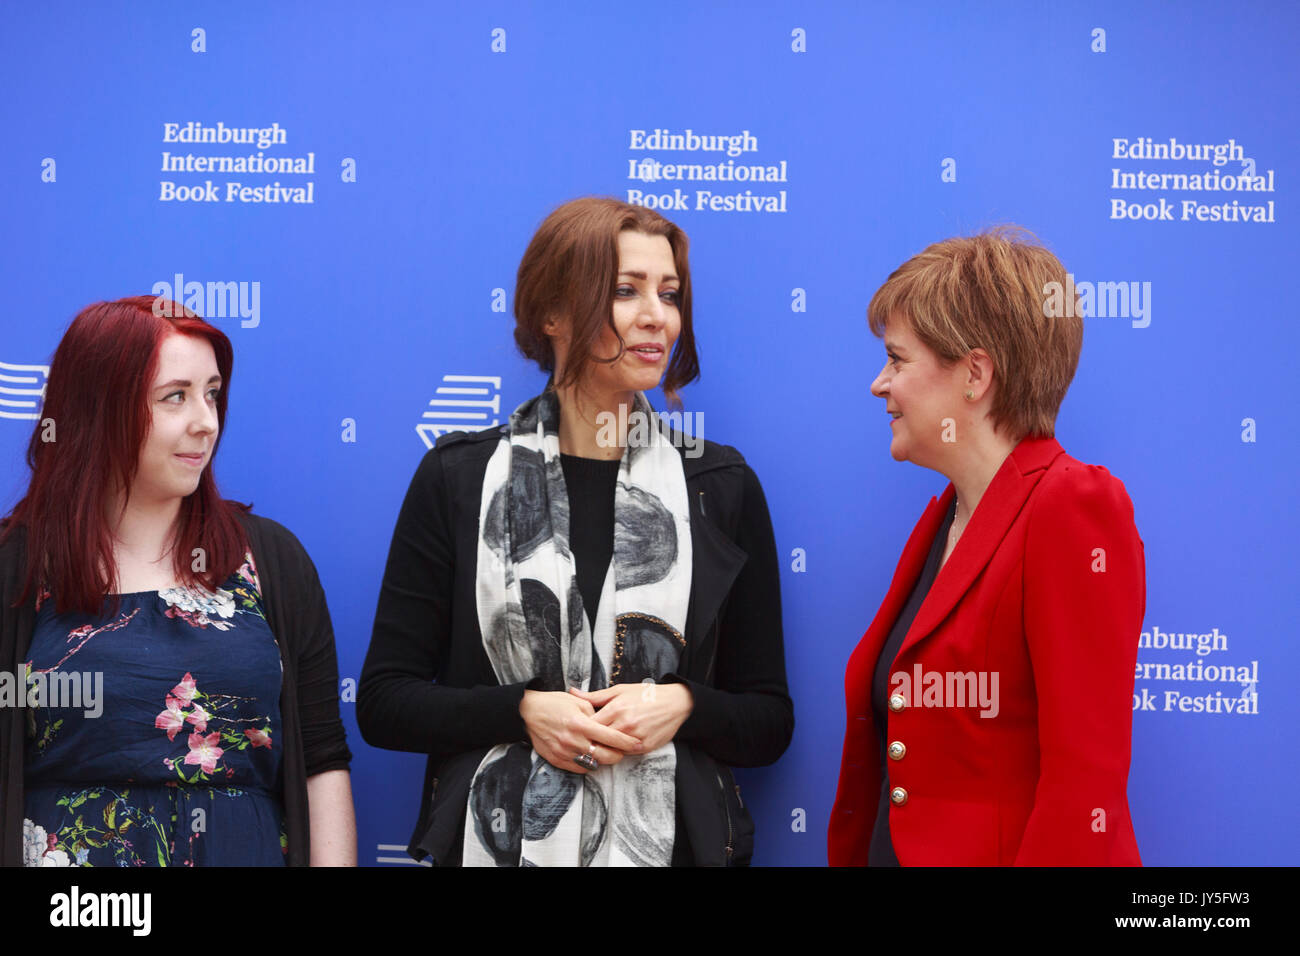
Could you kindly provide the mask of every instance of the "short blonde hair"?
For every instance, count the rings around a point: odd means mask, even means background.
[[[901,265],[875,293],[868,307],[868,323],[874,335],[883,336],[886,319],[902,318],[946,368],[981,347],[992,357],[997,386],[990,413],[995,429],[1005,428],[1013,439],[1053,436],[1056,416],[1077,367],[1082,344],[1082,321],[1075,301],[1064,316],[1047,316],[1048,283],[1056,282],[1066,289],[1066,270],[1055,255],[1039,244],[1032,234],[1018,226],[1002,226],[974,236],[949,239],[933,244]]]

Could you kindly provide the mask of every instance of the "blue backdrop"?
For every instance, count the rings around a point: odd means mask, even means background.
[[[706,437],[739,447],[765,484],[780,550],[789,676],[798,721],[793,744],[778,765],[738,775],[758,824],[757,864],[821,864],[843,737],[843,665],[881,601],[906,536],[943,478],[888,457],[888,418],[867,389],[884,359],[864,320],[867,299],[893,268],[932,241],[1009,221],[1038,233],[1081,283],[1125,283],[1101,296],[1056,433],[1071,455],[1106,466],[1127,484],[1147,551],[1148,597],[1129,790],[1138,843],[1146,864],[1296,863],[1297,699],[1280,688],[1296,670],[1297,511],[1287,490],[1298,457],[1294,359],[1300,339],[1286,297],[1298,236],[1288,199],[1300,140],[1291,112],[1300,11],[1292,4],[827,4],[762,3],[358,4],[58,3],[6,8],[0,33],[0,205],[5,226],[0,282],[11,291],[1,330],[0,407],[0,509],[9,510],[25,485],[24,452],[45,367],[68,321],[88,302],[202,283],[202,313],[231,336],[236,355],[229,419],[216,469],[224,491],[292,528],[315,558],[331,604],[351,746],[362,863],[398,863],[416,812],[423,758],[371,749],[358,736],[350,690],[361,668],[393,523],[409,480],[432,435],[460,423],[486,426],[541,389],[545,379],[513,350],[513,274],[532,231],[555,204],[583,194],[669,196],[691,241],[702,380],[683,394]],[[775,168],[775,179],[714,182],[668,180],[660,164]],[[186,158],[260,155],[285,170],[167,169]],[[276,128],[265,144],[184,142],[187,129]],[[654,133],[747,136],[741,154],[680,148]],[[1159,664],[1251,668],[1252,682],[1182,679]],[[1209,653],[1161,646],[1168,634],[1221,634]],[[1197,712],[1193,699],[1245,699],[1247,713]],[[1220,162],[1178,153],[1181,144],[1221,145]],[[1224,189],[1226,175],[1261,189]]]

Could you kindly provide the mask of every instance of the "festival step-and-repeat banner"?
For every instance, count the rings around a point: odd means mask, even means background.
[[[786,653],[797,724],[791,748],[776,765],[737,773],[758,828],[756,864],[821,866],[844,733],[844,664],[881,602],[906,537],[943,478],[889,457],[889,420],[869,388],[885,357],[864,321],[868,298],[898,264],[933,241],[1009,222],[1029,228],[1066,263],[1085,313],[1085,349],[1056,431],[1067,452],[1124,480],[1146,548],[1148,594],[1136,675],[1129,796],[1140,850],[1147,865],[1295,863],[1298,697],[1285,689],[1297,671],[1296,331],[1286,282],[1295,273],[1297,128],[1290,111],[1300,10],[1292,4],[784,3],[332,3],[271,4],[123,2],[10,5],[0,18],[4,310],[0,337],[0,509],[9,510],[25,488],[24,456],[53,350],[72,316],[93,301],[150,293],[180,298],[227,333],[236,350],[229,416],[215,468],[225,494],[290,527],[317,563],[335,624],[363,864],[412,864],[403,851],[417,812],[424,758],[370,748],[357,733],[354,700],[394,521],[414,469],[440,433],[498,425],[545,381],[512,345],[514,274],[528,239],[550,209],[578,195],[611,195],[660,210],[689,234],[702,379],[682,394],[695,433],[739,448],[764,484],[781,561]]]

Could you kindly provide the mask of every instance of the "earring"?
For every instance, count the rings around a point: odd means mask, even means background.
[[[965,393],[965,398],[968,400],[974,400],[974,392],[968,389]]]

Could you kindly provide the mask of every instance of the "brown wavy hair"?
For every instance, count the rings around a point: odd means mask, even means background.
[[[581,382],[592,362],[614,362],[622,357],[625,345],[613,322],[613,302],[619,263],[617,242],[620,232],[633,231],[668,239],[679,284],[680,332],[661,386],[670,403],[678,405],[677,391],[699,377],[699,365],[692,325],[687,236],[679,227],[653,210],[605,197],[586,197],[567,202],[548,215],[531,240],[519,265],[515,296],[515,341],[522,354],[553,375],[552,388]],[[549,320],[567,318],[571,321],[569,350],[560,380],[554,381],[555,355],[551,340],[544,330]],[[609,360],[593,357],[592,352],[603,326],[613,329],[620,342],[620,354]]]

